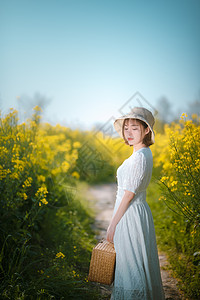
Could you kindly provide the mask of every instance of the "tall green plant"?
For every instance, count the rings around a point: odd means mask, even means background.
[[[190,120],[184,119],[184,113],[179,124],[172,124],[172,126],[165,128],[169,137],[169,144],[168,148],[169,160],[164,162],[163,167],[163,176],[161,180],[166,189],[165,194],[165,200],[167,205],[172,209],[184,216],[189,221],[197,226],[200,226],[200,204],[199,200],[200,196],[200,184],[199,186],[200,178],[200,129],[199,120],[196,116],[194,123]]]
[[[163,223],[165,228],[166,236],[162,236],[163,244],[168,245],[167,249],[170,253],[170,260],[173,266],[177,276],[181,279],[182,284],[182,288],[190,299],[199,299],[200,295],[200,288],[199,284],[200,278],[200,193],[200,151],[200,120],[195,114],[192,120],[188,120],[186,114],[183,114],[179,123],[173,123],[165,127],[165,133],[168,144],[164,149],[159,149],[164,152],[158,159],[162,166],[162,177],[160,180],[160,186],[162,190],[162,196],[160,197],[171,211],[168,211],[166,217],[163,216]]]

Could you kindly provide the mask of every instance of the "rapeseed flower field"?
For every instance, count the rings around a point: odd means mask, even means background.
[[[168,254],[168,257],[175,275],[179,280],[179,284],[181,289],[189,299],[199,299],[200,295],[200,196],[200,118],[194,114],[190,120],[187,114],[183,113],[178,122],[174,122],[166,125],[162,134],[157,134],[156,144],[152,148],[154,156],[154,172],[158,172],[156,179],[160,187],[158,194],[160,205],[155,200],[153,204],[158,238],[160,248],[165,250]],[[151,199],[151,194],[148,198]]]
[[[0,191],[1,195],[0,224],[0,279],[1,295],[3,299],[100,299],[99,290],[88,282],[87,275],[92,248],[96,242],[92,228],[94,220],[94,212],[89,208],[84,196],[79,191],[80,185],[115,181],[116,170],[122,161],[132,153],[132,148],[126,146],[120,138],[115,138],[98,131],[85,131],[75,130],[59,125],[54,126],[42,122],[41,115],[41,108],[36,106],[32,118],[20,124],[18,120],[18,112],[12,108],[6,116],[0,118]],[[164,131],[156,131],[156,143],[151,147],[154,159],[154,168],[152,181],[148,193],[148,201],[153,212],[159,248],[167,253],[175,275],[179,280],[180,287],[190,299],[198,299],[200,292],[199,288],[200,274],[200,206],[199,198],[200,192],[199,184],[200,156],[200,121],[198,115],[193,115],[192,119],[188,119],[187,115],[183,114],[179,121],[164,126]]]

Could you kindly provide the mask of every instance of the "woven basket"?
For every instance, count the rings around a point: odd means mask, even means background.
[[[113,281],[114,279],[115,261],[116,257],[116,253],[114,248],[114,244],[107,241],[108,240],[104,240],[100,242],[93,248],[92,255],[90,265],[88,280],[91,281],[98,282],[104,284],[110,285]]]

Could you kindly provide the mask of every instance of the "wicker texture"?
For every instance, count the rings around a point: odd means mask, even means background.
[[[91,281],[98,282],[104,284],[110,285],[113,282],[114,278],[115,261],[116,257],[116,253],[114,248],[114,244],[105,240],[100,242],[93,248],[92,255],[90,265],[88,280]]]

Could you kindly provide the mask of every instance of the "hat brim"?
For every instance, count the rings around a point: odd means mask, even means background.
[[[123,128],[123,126],[125,119],[138,119],[142,121],[147,124],[152,133],[151,138],[152,143],[155,143],[155,134],[151,125],[141,116],[136,115],[132,114],[134,115],[128,115],[120,117],[114,121],[114,127],[116,131],[117,131],[120,136],[120,137],[124,138],[122,130]]]

